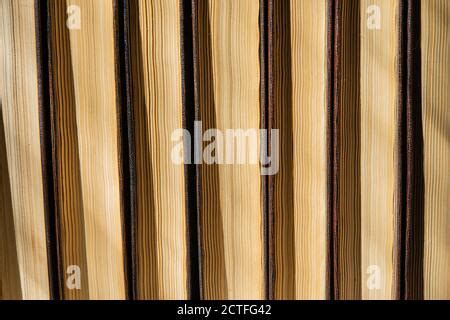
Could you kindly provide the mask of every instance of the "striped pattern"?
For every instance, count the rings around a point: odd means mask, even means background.
[[[52,92],[53,132],[55,139],[55,198],[58,205],[57,211],[59,238],[60,276],[62,299],[89,299],[89,288],[87,268],[86,245],[82,190],[79,156],[79,147],[77,131],[76,114],[77,107],[75,97],[73,75],[73,67],[70,50],[70,38],[69,31],[66,26],[66,3],[58,1],[50,1],[49,11],[51,19],[50,37],[51,51]],[[81,273],[81,290],[69,290],[64,283],[66,270],[75,264],[85,271]]]
[[[130,1],[131,68],[135,132],[137,191],[136,251],[137,261],[137,299],[188,299],[186,212],[185,205],[184,175],[183,166],[173,164],[171,160],[172,132],[178,128],[182,128],[182,105],[180,51],[180,10],[178,0],[143,1]]]
[[[362,299],[390,299],[395,297],[394,258],[392,254],[394,249],[394,228],[397,214],[395,210],[396,192],[396,184],[398,171],[396,167],[396,126],[397,122],[396,107],[399,80],[397,76],[398,24],[398,1],[383,0],[371,1],[361,1],[361,53],[360,64],[364,69],[360,76],[361,86],[361,156],[360,160],[361,172],[361,271],[364,276],[362,291]],[[367,27],[367,15],[366,11],[369,5],[377,5],[380,11],[381,30],[372,30]],[[378,283],[376,276],[380,279]]]
[[[273,28],[274,46],[273,66],[274,106],[274,128],[280,129],[280,148],[281,170],[274,178],[274,210],[275,274],[274,299],[324,299],[326,295],[326,243],[327,239],[326,184],[327,161],[326,156],[326,123],[327,119],[325,89],[326,83],[326,1],[292,1],[288,3],[274,2],[274,24]],[[315,35],[311,34],[309,30],[315,30]]]
[[[17,259],[11,251],[14,246],[8,250],[9,257],[3,265],[7,264],[9,270],[16,268],[15,272],[19,272],[20,284],[20,291],[13,279],[3,279],[9,274],[14,275],[14,271],[10,271],[6,274],[0,273],[3,296],[16,295],[21,295],[23,299],[47,299],[51,297],[47,261],[45,213],[43,177],[41,168],[42,158],[40,142],[40,127],[37,52],[36,26],[34,0],[15,1],[2,0],[0,4],[2,20],[2,83],[1,87],[3,132],[5,142],[8,167],[9,179],[2,179],[2,183],[10,183],[0,189],[7,192],[10,187],[11,207],[2,207],[2,217],[13,219]],[[11,289],[3,286],[13,285]],[[8,197],[7,193],[3,196]]]
[[[336,103],[335,108],[338,114],[338,135],[337,139],[338,157],[336,161],[338,165],[338,184],[337,215],[338,225],[337,244],[338,252],[336,258],[338,266],[335,292],[338,299],[361,299],[361,274],[360,270],[361,262],[361,183],[360,161],[361,156],[360,115],[360,87],[359,82],[360,66],[357,62],[360,58],[360,33],[359,16],[360,4],[358,0],[349,1],[340,1],[338,11],[341,17],[336,17],[336,33],[340,34],[335,36],[337,42],[336,46],[340,51],[336,53],[336,58],[340,59],[339,68],[335,75],[337,88],[335,95]]]
[[[202,263],[205,268],[203,272],[203,297],[207,299],[225,298],[234,299],[262,299],[265,295],[263,234],[263,223],[261,199],[261,180],[258,164],[234,165],[203,165],[201,169],[201,180],[202,194],[200,214],[200,226],[202,233]],[[198,14],[197,39],[200,50],[209,50],[198,55],[199,77],[198,76],[200,118],[203,122],[204,130],[215,127],[223,132],[229,128],[258,129],[260,124],[260,106],[259,95],[260,75],[258,59],[259,55],[259,26],[258,19],[259,5],[258,1],[248,0],[229,2],[211,0],[206,2],[198,1],[196,10],[205,14]]]
[[[121,299],[126,298],[122,229],[122,220],[119,169],[120,171],[118,140],[119,134],[116,98],[116,82],[115,57],[113,1],[68,0],[64,2],[50,1],[51,25],[51,71],[54,81],[52,85],[54,118],[56,182],[56,194],[58,221],[59,251],[62,280],[60,285],[64,298]],[[81,268],[81,290],[68,290],[65,282],[67,267],[73,264]],[[80,8],[82,26],[80,30],[72,29],[68,31],[66,26],[67,8],[70,4]]]
[[[186,299],[199,297],[210,299],[449,299],[448,174],[449,153],[448,80],[450,7],[446,0],[242,0],[236,1],[120,0],[1,1],[0,94],[0,299]],[[280,172],[269,178],[261,176],[259,165],[172,164],[171,156],[175,143],[183,153],[182,140],[172,141],[173,130],[184,127],[192,130],[194,117],[207,129],[251,128],[270,127],[280,130]],[[67,29],[68,5],[78,5],[81,10],[81,30]],[[81,267],[81,290],[69,290],[67,269],[73,265]],[[381,30],[369,29],[367,22],[376,18],[380,7]]]
[[[448,69],[450,62],[450,32],[448,27],[450,22],[450,2],[443,0],[421,1],[422,35],[421,39],[422,55],[422,111],[424,150],[424,179],[425,183],[424,204],[424,260],[423,265],[424,299],[450,299],[450,218],[449,214],[450,202],[449,198],[450,190],[450,177],[449,173],[450,153],[450,144],[449,140],[450,126],[449,101],[450,97],[450,76]]]

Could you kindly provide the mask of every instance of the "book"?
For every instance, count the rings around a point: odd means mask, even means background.
[[[229,165],[221,163],[216,149],[216,154],[210,162],[199,164],[199,216],[201,271],[201,296],[205,299],[263,299],[265,295],[265,260],[262,194],[262,181],[259,165],[244,161],[244,164]],[[260,126],[260,58],[259,10],[260,6],[258,1],[209,1],[193,1],[195,74],[196,78],[196,96],[197,120],[202,122],[202,133],[214,128],[224,133],[226,129],[258,130]],[[217,137],[219,133],[211,134],[203,144],[206,148],[212,141],[216,141],[216,148],[220,141]],[[259,146],[259,133],[255,138],[255,145]]]
[[[450,122],[448,115],[450,51],[448,29],[450,6],[447,0],[241,0],[237,1],[219,0],[45,0],[1,0],[0,9],[0,300],[18,299],[97,300],[299,299],[366,300],[449,299],[448,172]]]
[[[334,104],[333,120],[335,148],[334,161],[335,182],[333,207],[334,213],[333,257],[334,261],[330,273],[333,274],[332,287],[330,294],[334,299],[349,300],[361,299],[362,281],[365,275],[361,270],[361,137],[361,97],[360,76],[363,65],[359,64],[361,52],[361,30],[364,26],[360,24],[361,5],[359,0],[351,0],[349,1],[337,1],[335,7],[334,34],[334,45],[332,50],[334,58],[333,68],[334,74],[334,92],[333,96]]]
[[[35,27],[38,23],[36,19],[34,1],[28,0],[18,2],[6,0],[0,3],[2,21],[1,36],[2,42],[1,81],[2,85],[1,90],[2,108],[0,139],[2,147],[1,154],[1,189],[2,193],[1,216],[1,226],[2,242],[1,258],[0,287],[1,296],[5,299],[19,298],[26,299],[47,299],[51,297],[47,257],[46,218],[43,170],[42,166],[43,156],[40,140],[41,113],[42,103],[40,89],[38,85],[40,77],[40,68],[38,64],[38,51],[39,39]]]
[[[401,200],[398,195],[397,183],[401,172],[397,165],[399,142],[397,138],[398,124],[397,100],[400,93],[398,60],[400,30],[397,18],[399,14],[399,1],[361,1],[360,71],[360,113],[361,155],[360,161],[361,179],[361,272],[364,277],[362,283],[362,299],[393,299],[397,290],[396,267],[399,263],[396,253],[396,222],[400,214],[397,209],[396,203]],[[369,16],[367,12],[369,6],[375,6],[371,15],[381,13],[380,30],[376,25],[372,28],[368,23]]]
[[[271,51],[273,55],[269,60],[272,66],[269,70],[273,95],[273,128],[280,130],[280,170],[273,178],[273,257],[273,299],[325,299],[327,295],[327,256],[328,236],[327,225],[328,221],[327,200],[327,123],[328,119],[327,92],[327,27],[329,11],[326,1],[272,1],[273,23],[271,30],[272,40]]]
[[[118,71],[116,67],[115,18],[115,1],[93,1],[82,0],[78,1],[48,1],[49,29],[49,63],[54,161],[54,170],[56,213],[56,231],[58,239],[59,287],[63,299],[125,299],[127,292],[126,286],[123,215],[121,186],[120,139],[118,85]]]
[[[136,222],[135,226],[136,299],[186,299],[190,297],[187,217],[184,161],[178,164],[172,161],[173,132],[183,128],[183,85],[181,41],[181,22],[182,8],[179,1],[174,0],[138,1],[129,1],[129,16],[131,95],[134,120],[134,133],[136,180]]]
[[[448,139],[448,133],[450,129],[450,123],[448,107],[450,87],[450,77],[447,66],[450,62],[449,20],[450,14],[450,5],[447,1],[440,0],[436,1],[421,1],[420,13],[421,29],[420,37],[421,57],[421,109],[423,144],[423,174],[424,178],[423,209],[422,225],[423,239],[423,263],[423,268],[418,267],[422,275],[417,275],[423,279],[423,299],[441,299],[445,300],[450,298],[449,281],[449,246],[450,242],[449,231],[449,216],[448,209],[450,205],[448,196],[450,184],[450,178],[448,172],[448,167],[450,156],[450,145]]]

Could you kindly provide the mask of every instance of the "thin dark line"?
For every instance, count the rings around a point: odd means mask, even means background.
[[[273,43],[274,25],[274,5],[273,0],[266,0],[264,11],[266,15],[264,26],[264,30],[266,34],[265,38],[266,42],[264,47],[265,51],[265,55],[266,73],[265,77],[266,109],[266,117],[265,121],[268,132],[268,154],[272,154],[272,148],[270,143],[271,139],[271,129],[273,128],[274,110],[274,83],[273,79],[274,51]],[[266,197],[266,206],[267,214],[266,219],[267,227],[267,233],[266,237],[267,245],[267,257],[268,299],[274,299],[275,295],[275,242],[274,238],[275,234],[274,227],[275,214],[274,205],[274,176],[267,176]]]
[[[405,245],[406,225],[406,183],[407,163],[406,140],[405,134],[406,132],[406,97],[407,91],[406,86],[407,64],[406,58],[407,42],[406,34],[407,32],[407,23],[406,19],[407,13],[407,5],[406,0],[400,0],[399,7],[399,19],[398,23],[399,27],[398,54],[398,74],[399,88],[397,106],[397,119],[398,123],[397,140],[397,190],[396,235],[395,234],[396,241],[395,280],[396,278],[395,293],[395,299],[404,299],[405,289],[405,255],[406,249]]]
[[[268,49],[267,45],[268,27],[267,21],[268,19],[268,0],[260,0],[259,18],[260,38],[260,118],[260,129],[268,129],[268,120],[269,116],[268,111],[268,93],[267,89],[268,83],[268,67],[267,63]],[[262,197],[263,217],[263,228],[264,250],[264,263],[265,285],[265,298],[269,299],[271,295],[271,289],[269,273],[271,256],[269,232],[268,222],[270,221],[269,198],[269,176],[261,176]],[[271,137],[267,136],[266,146],[268,147],[268,143]]]
[[[194,71],[193,62],[194,64],[193,33],[193,22],[192,13],[193,9],[191,1],[180,0],[181,46],[182,87],[183,121],[184,129],[188,130],[193,138],[194,134],[194,122],[196,118],[195,102]],[[200,280],[199,257],[198,211],[197,200],[197,174],[196,165],[192,162],[192,151],[190,164],[185,164],[184,168],[185,176],[186,209],[187,235],[188,247],[187,261],[188,267],[188,284],[190,299],[195,300],[200,300]],[[192,140],[189,145],[193,146]]]
[[[200,72],[199,65],[199,53],[198,14],[198,4],[197,0],[191,0],[192,22],[191,26],[192,30],[192,49],[193,73],[194,79],[193,78],[194,91],[194,118],[197,122],[201,120],[200,109],[200,98],[199,83],[200,79],[199,72]],[[197,223],[197,228],[198,240],[197,244],[199,279],[198,277],[199,287],[199,296],[202,300],[204,295],[203,280],[202,253],[202,241],[201,237],[202,231],[202,226],[200,219],[202,200],[202,183],[201,164],[196,164],[195,167],[196,179],[195,183],[196,187],[197,215],[198,218]]]
[[[423,153],[423,138],[421,106],[421,68],[420,27],[420,0],[408,0],[406,15],[406,83],[406,113],[405,117],[406,123],[405,145],[406,153],[406,186],[405,190],[406,212],[404,243],[405,248],[404,275],[404,299],[423,299],[423,260],[424,240],[423,236],[424,216],[424,198]]]
[[[340,297],[340,271],[339,248],[339,145],[339,124],[341,85],[341,61],[342,57],[341,46],[342,36],[341,32],[342,22],[342,0],[335,0],[334,33],[334,76],[333,110],[331,115],[332,119],[332,146],[330,152],[332,152],[332,193],[332,241],[331,245],[332,255],[332,271],[333,277],[329,280],[333,282],[332,293],[331,298],[337,301]]]
[[[118,142],[119,146],[119,161],[121,190],[122,231],[124,238],[123,249],[124,247],[124,262],[127,299],[135,300],[137,292],[136,273],[136,183],[135,161],[134,128],[133,109],[131,93],[130,57],[129,38],[129,9],[127,0],[114,0],[114,9],[115,15],[114,19],[116,72],[118,111],[117,109],[119,130]]]
[[[53,151],[52,119],[50,85],[50,68],[48,35],[50,26],[48,12],[48,5],[47,1],[43,1],[35,0],[36,37],[37,53],[38,83],[39,115],[40,125],[40,136],[42,163],[43,192],[46,227],[47,254],[49,278],[50,297],[55,300],[59,300],[61,296],[61,291],[59,275],[61,275],[58,254],[58,239],[57,224],[55,202],[55,193],[53,171]]]
[[[326,293],[327,299],[334,299],[335,278],[334,271],[334,191],[334,127],[333,123],[334,115],[334,80],[335,38],[335,0],[327,0],[327,57],[327,244],[327,272],[327,284]]]

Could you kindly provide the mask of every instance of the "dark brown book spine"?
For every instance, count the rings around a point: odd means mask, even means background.
[[[272,121],[272,117],[268,95],[268,88],[270,85],[269,73],[268,46],[271,41],[268,38],[270,34],[269,30],[271,23],[270,14],[271,12],[272,0],[260,0],[260,12],[259,16],[260,32],[260,120],[260,129],[267,129],[267,141],[265,141],[270,155],[270,132]],[[272,217],[273,213],[270,204],[270,193],[272,185],[270,176],[262,176],[261,179],[261,196],[263,212],[264,247],[265,271],[265,293],[266,299],[270,299],[272,296],[271,273],[271,263],[273,263],[271,256],[273,245],[271,241],[270,223],[272,222]]]
[[[51,100],[51,72],[48,37],[50,25],[48,6],[48,1],[43,1],[35,0],[36,40],[37,48],[38,86],[39,112],[42,172],[43,181],[44,205],[46,225],[47,253],[50,295],[51,299],[59,300],[61,295],[61,286],[63,282],[61,266],[58,249],[58,224],[56,211],[54,173],[53,161],[54,163],[55,152],[53,144],[54,138],[52,130],[53,114],[53,110]]]
[[[361,295],[361,252],[360,221],[361,217],[360,200],[360,99],[359,70],[360,48],[360,5],[359,0],[334,0],[334,27],[330,26],[333,32],[332,53],[332,70],[328,75],[333,78],[333,93],[329,100],[333,107],[329,115],[329,159],[330,184],[329,189],[329,219],[330,223],[329,248],[330,253],[329,264],[329,297],[334,300],[349,299],[359,299]]]
[[[421,109],[421,64],[420,35],[420,0],[400,0],[399,7],[399,40],[398,61],[399,71],[398,116],[397,150],[398,154],[398,170],[397,195],[398,193],[396,236],[396,295],[396,299],[423,299],[423,229],[424,219],[423,198],[424,194],[422,122]]]
[[[336,28],[339,22],[336,15],[338,12],[336,1],[332,0],[328,0],[327,3],[327,221],[327,240],[328,244],[327,248],[327,299],[334,299],[335,293],[339,290],[336,284],[337,262],[336,256],[337,248],[337,230],[338,226],[337,215],[337,204],[336,199],[337,177],[338,175],[337,168],[336,123],[337,110],[335,105],[338,98],[338,93],[334,91],[339,88],[338,84],[335,80],[337,79],[336,72],[339,72],[339,47],[336,43],[338,38],[336,35]]]
[[[127,299],[135,299],[137,291],[136,274],[136,181],[134,123],[133,108],[131,90],[130,44],[129,35],[130,30],[129,25],[129,5],[128,0],[114,0],[115,61],[117,90],[118,122],[119,133],[118,134],[119,166],[122,221],[124,264]]]
[[[200,77],[199,60],[199,19],[198,15],[199,9],[199,5],[197,0],[191,0],[191,15],[192,23],[191,21],[192,31],[192,63],[193,81],[194,89],[193,87],[194,100],[193,113],[194,121],[201,121],[200,108],[200,94],[199,81]],[[202,175],[201,164],[195,164],[194,160],[195,174],[196,207],[197,225],[197,230],[198,238],[197,242],[198,266],[198,293],[200,300],[205,298],[203,283],[203,265],[202,256],[203,250],[201,238],[202,230],[201,218],[202,190]]]
[[[406,72],[403,84],[406,90],[406,97],[403,101],[406,105],[402,119],[406,122],[406,132],[403,136],[405,140],[403,140],[404,146],[401,150],[405,153],[406,161],[405,211],[404,262],[404,299],[423,299],[423,266],[424,244],[424,183],[423,160],[423,136],[421,101],[421,58],[420,35],[420,0],[406,0],[407,7],[405,11],[406,15],[402,15],[403,19],[402,25],[406,25],[406,47],[406,51],[403,55],[406,60]]]
[[[263,5],[264,23],[264,33],[262,37],[264,44],[261,44],[264,55],[264,67],[265,75],[264,79],[265,83],[264,87],[265,91],[265,107],[266,109],[264,123],[268,131],[268,151],[271,155],[272,149],[270,144],[271,138],[270,132],[273,128],[274,120],[274,93],[273,72],[274,46],[273,48],[274,18],[274,5],[273,0],[266,0]],[[264,212],[266,219],[265,224],[267,247],[266,255],[267,263],[267,293],[268,299],[274,299],[275,275],[275,242],[274,221],[274,176],[268,176],[266,179],[266,185],[263,190],[265,191],[265,203]]]
[[[194,50],[193,46],[194,32],[193,26],[195,10],[193,10],[193,2],[180,0],[181,48],[182,86],[183,112],[183,127],[190,132],[191,138],[194,137],[194,123],[196,119],[195,92],[194,61]],[[187,256],[188,274],[188,281],[187,285],[190,299],[195,300],[200,300],[200,266],[199,261],[200,257],[199,244],[199,226],[197,196],[197,169],[195,164],[193,164],[193,159],[189,159],[189,164],[186,163],[184,167],[185,177],[185,187],[187,235],[186,237],[188,252]]]

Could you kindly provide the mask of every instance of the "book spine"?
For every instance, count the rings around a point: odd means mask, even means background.
[[[398,176],[397,187],[398,198],[397,207],[395,276],[396,282],[395,295],[396,299],[423,299],[423,231],[424,220],[423,199],[424,195],[423,158],[423,148],[421,102],[421,87],[420,34],[420,1],[410,0],[401,0],[399,4],[399,49],[398,54],[399,76],[398,109],[398,131],[397,135],[398,157]]]
[[[199,48],[198,19],[198,4],[197,0],[191,0],[190,5],[191,3],[192,33],[192,65],[194,92],[194,104],[193,108],[194,116],[194,121],[201,121],[200,109],[199,72]],[[200,213],[201,215],[202,193],[202,185],[201,166],[200,164],[196,164],[194,159],[195,173],[195,178],[196,200],[197,205],[196,210],[196,214],[198,219],[197,224],[197,229],[198,239],[197,243],[198,257],[198,265],[199,275],[198,282],[199,298],[204,300],[203,273],[202,252],[203,252],[201,236],[202,232],[202,227]]]
[[[54,133],[52,129],[52,124],[54,120],[53,113],[54,108],[51,99],[51,87],[50,83],[51,79],[51,62],[49,54],[49,44],[48,39],[50,27],[50,21],[48,9],[48,1],[43,1],[35,0],[36,40],[37,63],[38,71],[38,87],[39,117],[40,129],[41,159],[44,199],[44,205],[46,228],[48,270],[49,274],[50,299],[60,300],[62,290],[61,286],[62,280],[61,261],[58,248],[59,242],[58,237],[59,231],[59,227],[56,210],[56,192],[54,176],[55,173],[53,164],[55,159],[54,137]]]
[[[199,231],[198,204],[197,191],[199,186],[197,176],[198,171],[196,165],[191,163],[193,159],[184,159],[189,160],[185,165],[184,170],[185,174],[186,224],[187,233],[186,238],[188,251],[187,256],[188,275],[187,286],[190,299],[196,300],[200,300],[200,264]],[[193,41],[195,36],[193,26],[194,19],[193,15],[197,12],[193,8],[194,2],[180,0],[181,48],[182,86],[183,112],[183,127],[190,132],[190,136],[194,138],[194,123],[196,119],[195,90],[195,79],[194,72],[195,66]]]
[[[337,114],[338,110],[336,104],[339,98],[339,83],[335,80],[339,78],[336,73],[340,71],[340,48],[337,44],[339,37],[336,32],[339,26],[340,16],[340,6],[333,0],[328,0],[327,3],[327,138],[327,221],[327,262],[326,272],[327,278],[326,299],[333,299],[338,289],[337,282],[338,265],[336,257],[338,233],[337,235],[338,223],[337,217],[338,211],[336,198],[337,194],[337,178],[338,176],[336,135],[337,131]]]
[[[423,299],[423,268],[424,246],[424,185],[423,150],[423,134],[421,100],[421,58],[420,35],[420,0],[406,0],[406,16],[401,16],[406,20],[401,24],[406,26],[406,48],[405,56],[406,60],[406,72],[405,76],[406,95],[404,99],[406,106],[405,113],[402,118],[406,121],[406,130],[403,150],[406,154],[406,162],[405,211],[405,234],[404,239],[405,243],[404,272],[404,299]]]
[[[118,136],[119,154],[120,182],[122,220],[123,243],[125,276],[127,295],[128,299],[135,300],[137,293],[136,266],[136,167],[135,141],[134,138],[134,116],[131,91],[132,87],[131,80],[129,26],[129,4],[128,0],[114,0],[114,19],[116,74],[117,88],[118,124],[119,132]]]
[[[260,128],[268,131],[267,132],[265,143],[270,154],[271,147],[270,144],[271,138],[270,134],[272,126],[273,112],[273,104],[270,103],[269,93],[271,84],[270,73],[270,47],[272,40],[271,36],[272,20],[271,14],[273,5],[272,0],[260,0],[260,14],[259,18],[260,28],[260,120]],[[272,257],[273,247],[272,237],[273,209],[271,206],[271,192],[273,192],[273,184],[271,176],[261,176],[261,197],[263,212],[263,232],[265,268],[265,299],[272,299],[272,283],[273,261]]]
[[[274,26],[274,4],[273,0],[267,0],[264,4],[264,32],[267,32],[264,36],[265,44],[264,42],[265,51],[264,55],[265,59],[265,67],[261,69],[265,71],[265,83],[266,97],[265,104],[267,109],[266,114],[265,124],[269,133],[268,136],[268,151],[272,155],[271,137],[270,133],[274,125],[274,83],[273,79],[274,55],[274,46],[273,42]],[[274,176],[268,176],[266,182],[267,184],[264,190],[266,192],[265,199],[266,232],[267,248],[267,294],[269,299],[275,299],[275,238],[274,223],[275,219],[274,210]]]

